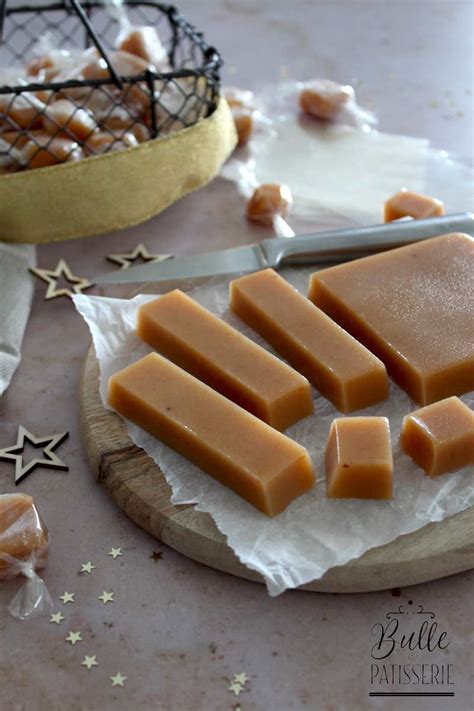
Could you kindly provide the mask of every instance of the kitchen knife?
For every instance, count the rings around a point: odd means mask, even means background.
[[[451,232],[466,232],[474,237],[474,213],[466,212],[421,220],[405,220],[386,224],[316,233],[288,238],[268,238],[256,244],[174,258],[159,262],[150,262],[123,270],[106,273],[94,278],[95,284],[153,282],[249,272],[271,267],[276,268],[290,264],[335,262],[348,260]]]

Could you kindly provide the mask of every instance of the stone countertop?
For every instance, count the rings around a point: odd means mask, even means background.
[[[20,623],[8,615],[6,605],[18,586],[18,580],[0,584],[0,707],[2,711],[157,710],[330,711],[377,709],[429,710],[437,708],[467,711],[472,700],[472,666],[473,572],[401,590],[352,595],[318,594],[293,590],[271,600],[263,586],[226,575],[189,560],[160,544],[127,519],[96,482],[85,457],[79,433],[78,391],[81,363],[89,344],[88,330],[67,299],[43,301],[45,284],[38,282],[19,369],[0,403],[0,448],[14,443],[20,422],[37,435],[69,430],[70,436],[57,453],[71,466],[68,473],[37,470],[18,489],[34,496],[52,534],[51,555],[43,576],[55,601],[54,609],[67,617],[60,625],[49,624],[48,617]],[[180,8],[225,55],[224,82],[254,89],[283,78],[304,79],[319,75],[357,84],[361,104],[374,106],[384,130],[428,137],[435,146],[472,157],[472,3],[455,0],[393,0],[390,4],[364,0],[295,2],[242,0],[192,2],[185,0]],[[144,225],[115,234],[38,248],[38,265],[50,268],[63,256],[78,275],[91,276],[106,269],[105,254],[127,251],[142,240],[153,251],[181,254],[256,241],[262,232],[245,224],[242,201],[230,184],[217,180]],[[369,691],[386,688],[371,683],[373,628],[392,610],[410,601],[435,613],[439,631],[446,631],[451,644],[443,651],[406,651],[390,662],[450,665],[455,698],[433,699],[389,699],[369,697]],[[227,688],[232,675],[242,672],[249,676],[248,689],[237,698]],[[13,491],[11,466],[0,462],[0,492]],[[81,664],[84,654],[96,654],[99,665],[88,672]],[[74,646],[64,642],[69,630],[81,630],[83,641]],[[124,687],[112,687],[109,677],[121,671],[127,678]],[[114,590],[115,602],[105,605],[96,598],[104,590]],[[63,605],[57,598],[66,590],[75,592],[75,604]],[[82,563],[90,560],[97,566],[91,575],[77,573]],[[111,546],[123,548],[123,556],[114,559],[106,554]],[[90,292],[117,295],[124,292],[116,287]],[[157,562],[150,557],[155,550],[164,554]]]

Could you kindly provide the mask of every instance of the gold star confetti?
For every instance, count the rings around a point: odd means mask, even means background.
[[[124,683],[127,678],[128,677],[124,676],[119,672],[114,676],[111,676],[110,678],[112,682],[112,686],[119,686],[123,687]]]
[[[59,599],[62,600],[63,604],[66,604],[70,602],[73,603],[74,599],[75,593],[70,593],[66,591],[65,591],[62,596],[59,596]]]
[[[18,429],[17,440],[15,445],[0,450],[0,460],[10,460],[15,462],[15,484],[18,484],[35,469],[38,467],[67,471],[69,467],[57,457],[53,450],[57,448],[68,436],[68,432],[65,432],[45,437],[36,437],[29,432],[21,424]],[[36,457],[23,466],[23,453],[26,441],[35,447],[42,446],[42,457]]]
[[[74,646],[78,641],[82,641],[82,637],[80,631],[76,632],[70,631],[68,637],[64,640],[68,642],[69,642]]]
[[[241,684],[234,681],[232,681],[228,688],[228,690],[232,692],[237,696],[244,690],[244,688]]]
[[[118,557],[123,555],[122,550],[121,548],[114,548],[112,547],[110,551],[109,550],[108,555],[113,557],[114,559]]]
[[[114,601],[114,594],[111,590],[111,592],[103,591],[103,593],[97,598],[100,600],[105,604],[108,602]]]
[[[161,559],[162,559],[163,556],[163,552],[159,551],[153,551],[152,555],[149,557],[152,559],[156,562]]]
[[[93,565],[91,561],[89,561],[86,563],[81,564],[81,568],[80,573],[87,573],[91,574],[93,569],[97,568],[95,567],[97,566]]]
[[[96,655],[89,656],[84,654],[84,658],[80,665],[86,666],[89,671],[93,666],[97,666],[98,664],[96,657]]]
[[[244,671],[243,673],[237,674],[234,675],[233,681],[244,686],[249,679],[245,673]]]
[[[55,270],[49,270],[31,267],[29,271],[47,283],[48,287],[44,299],[47,300],[62,296],[72,297],[73,294],[78,294],[94,285],[86,279],[76,276],[71,271],[65,260],[60,259]],[[57,288],[58,280],[62,277],[71,284],[71,288]]]
[[[141,260],[145,262],[160,262],[170,258],[173,255],[165,254],[150,254],[146,245],[140,242],[130,253],[124,254],[113,254],[107,255],[106,259],[119,265],[122,270],[128,268],[133,263],[138,260]]]
[[[60,611],[59,613],[51,614],[50,621],[50,623],[60,624],[65,618]]]

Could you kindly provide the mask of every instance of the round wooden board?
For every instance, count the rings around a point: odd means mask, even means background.
[[[225,572],[255,581],[263,582],[261,577],[241,564],[216,527],[210,515],[195,510],[193,504],[176,506],[170,503],[171,491],[160,469],[145,452],[133,444],[128,436],[125,422],[114,413],[103,408],[99,393],[99,368],[92,346],[85,359],[80,390],[82,434],[89,461],[98,479],[115,501],[132,520],[155,537],[190,558]],[[309,583],[301,589],[323,592],[361,592],[407,586],[450,575],[474,567],[474,507],[436,524],[430,524],[415,532],[401,537],[386,545],[370,550],[360,558],[344,566],[331,569],[320,580]]]

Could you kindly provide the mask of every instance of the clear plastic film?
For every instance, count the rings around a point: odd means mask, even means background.
[[[50,540],[48,531],[37,511],[32,497],[24,494],[2,494],[0,498],[0,581],[23,575],[27,580],[20,588],[7,608],[13,616],[19,619],[27,619],[50,609],[52,604],[50,596],[42,579],[36,571],[45,565],[47,559]]]
[[[384,201],[402,188],[436,197],[443,201],[447,213],[471,209],[474,184],[472,168],[457,157],[431,147],[427,139],[387,133],[374,128],[376,116],[359,105],[349,87],[338,87],[347,90],[348,99],[337,115],[330,120],[322,120],[300,109],[302,92],[314,83],[284,82],[277,85],[268,86],[252,97],[254,123],[252,132],[246,145],[238,149],[222,169],[221,176],[232,181],[247,201],[259,185],[275,182],[289,187],[293,197],[292,207],[284,221],[278,216],[272,233],[283,236],[326,228],[381,223]]]

